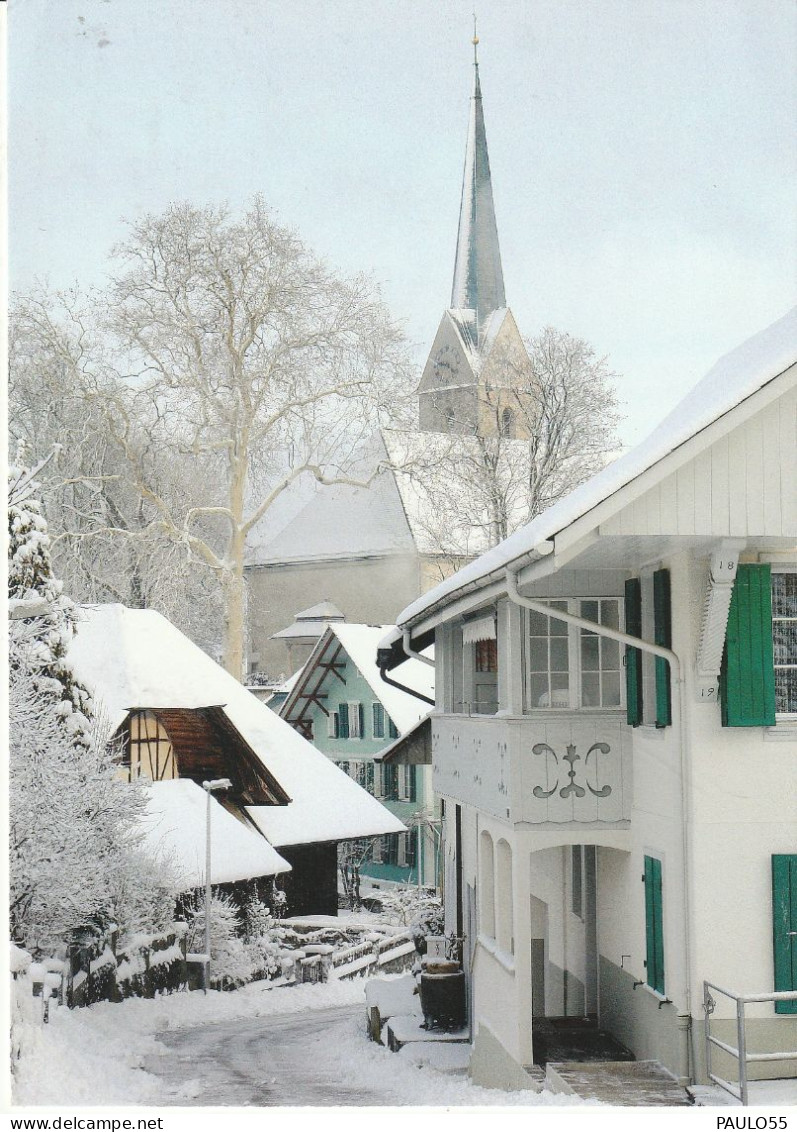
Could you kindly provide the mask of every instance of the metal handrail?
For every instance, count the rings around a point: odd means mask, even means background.
[[[751,1053],[747,1052],[745,1008],[747,1003],[753,1003],[797,1001],[797,991],[775,992],[741,995],[704,980],[705,1045],[707,1077],[735,1097],[744,1106],[748,1106],[748,1063],[759,1062],[787,1061],[797,1059],[797,1050],[766,1053]],[[735,1001],[737,1022],[737,1044],[735,1048],[710,1033],[710,1018],[716,1005],[710,989]],[[711,1054],[712,1045],[721,1049],[737,1060],[739,1067],[739,1084],[727,1081],[712,1072]]]

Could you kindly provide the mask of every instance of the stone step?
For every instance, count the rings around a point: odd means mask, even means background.
[[[585,1062],[548,1062],[546,1069],[546,1082],[552,1091],[596,1100],[615,1106],[688,1106],[692,1103],[685,1090],[667,1070],[656,1061],[589,1061]]]

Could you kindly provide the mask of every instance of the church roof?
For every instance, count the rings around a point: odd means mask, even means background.
[[[335,559],[348,559],[414,551],[414,544],[394,477],[390,472],[377,475],[366,488],[340,484],[321,488],[318,492],[272,540],[256,541],[260,532],[254,531],[246,563],[253,566]],[[369,459],[370,467],[363,470],[362,478],[366,479],[386,456],[381,439],[377,435]]]
[[[475,50],[478,41],[474,36],[474,90],[472,98],[465,161],[451,305],[452,309],[475,311],[480,339],[485,322],[492,312],[506,306],[502,268],[495,214],[478,66]]]

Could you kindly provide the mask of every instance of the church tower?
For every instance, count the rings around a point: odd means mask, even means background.
[[[427,432],[456,432],[468,434],[522,436],[524,412],[518,412],[518,395],[524,384],[523,375],[528,364],[527,353],[510,310],[506,305],[502,267],[494,205],[477,52],[479,39],[474,33],[474,85],[471,100],[451,301],[442,318],[418,388],[420,430]]]

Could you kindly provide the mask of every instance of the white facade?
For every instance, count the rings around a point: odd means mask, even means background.
[[[650,440],[648,452],[637,451],[402,613],[398,625],[420,643],[434,631],[438,672],[433,734],[434,785],[445,803],[447,928],[462,933],[470,983],[474,1077],[487,1083],[518,1085],[534,1057],[535,1018],[590,1015],[639,1059],[656,1058],[682,1081],[705,1080],[703,1029],[704,980],[741,995],[784,989],[772,948],[795,947],[794,937],[773,944],[777,916],[773,910],[773,857],[797,859],[797,705],[789,663],[797,665],[797,621],[776,626],[779,700],[772,718],[723,726],[718,679],[730,595],[748,576],[797,570],[797,365],[784,363],[784,324],[722,362]],[[756,1053],[797,1049],[797,1013],[778,1013],[771,1002],[748,1006],[747,1046]],[[495,615],[497,704],[480,708],[474,648],[465,625]],[[642,654],[642,711],[624,645],[603,634],[613,629],[673,651],[673,664]],[[717,994],[711,1029],[735,1046],[735,1003]],[[550,603],[559,611],[601,625],[595,634],[522,605],[529,600]],[[797,1063],[775,1062],[753,1065],[750,1076],[797,1076]],[[730,1080],[739,1077],[734,1061],[719,1053],[713,1069]],[[633,630],[636,598],[627,581],[640,584],[641,622]],[[735,662],[729,658],[723,703],[729,703]],[[669,709],[663,674],[670,667]],[[710,390],[722,390],[711,413]]]

